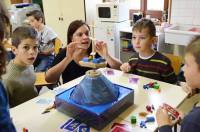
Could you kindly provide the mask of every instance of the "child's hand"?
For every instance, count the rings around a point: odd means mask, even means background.
[[[131,70],[131,65],[130,67],[129,63],[125,63],[121,65],[120,68],[122,71],[127,73],[128,72]]]
[[[159,107],[156,113],[156,117],[157,123],[159,127],[166,125],[171,125],[172,124],[167,111],[163,108],[161,107]]]

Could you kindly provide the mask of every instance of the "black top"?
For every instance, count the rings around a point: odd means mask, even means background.
[[[129,59],[129,63],[131,66],[131,73],[142,76],[158,80],[163,81],[169,83],[175,83],[177,82],[177,78],[175,74],[171,65],[171,63],[169,59],[165,56],[158,52],[156,52],[151,58],[145,59],[140,58],[138,53],[136,53]]]
[[[85,72],[91,69],[92,68],[83,67],[78,64],[74,61],[72,60],[65,69],[62,74],[63,83],[66,83],[83,75],[85,75]],[[66,48],[63,49],[58,53],[53,62],[51,67],[52,67],[56,65],[62,61],[66,56]]]
[[[194,107],[187,116],[186,115],[181,124],[181,132],[200,132],[200,107]],[[172,132],[171,126],[167,125],[160,127],[159,130],[161,132]]]

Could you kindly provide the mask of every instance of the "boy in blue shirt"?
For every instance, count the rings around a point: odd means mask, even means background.
[[[186,81],[187,85],[191,88],[191,91],[197,88],[200,88],[200,35],[193,40],[191,42],[186,48],[185,60],[185,64],[183,68],[184,74]],[[189,114],[184,117],[181,123],[181,132],[199,132],[200,130],[200,102],[198,102],[194,107],[189,113]],[[167,112],[164,108],[160,107],[157,111],[156,113],[157,123],[159,127],[159,131],[162,132],[172,132],[171,125],[172,124]]]

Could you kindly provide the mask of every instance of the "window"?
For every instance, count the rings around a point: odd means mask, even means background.
[[[147,10],[158,10],[163,11],[164,9],[164,0],[147,0]],[[156,3],[156,4],[155,5],[155,3]]]
[[[132,2],[130,2],[131,4],[131,8],[133,9],[140,10],[141,5],[141,1],[140,3],[141,0],[128,0]]]
[[[166,12],[167,14],[166,10],[167,12],[169,0],[128,0],[131,1],[132,5],[131,6],[131,10],[129,11],[130,15],[130,19],[132,20],[132,15],[133,13],[142,12],[144,17],[147,15],[150,15],[151,18],[156,18],[160,20],[163,20],[162,16],[163,12]]]

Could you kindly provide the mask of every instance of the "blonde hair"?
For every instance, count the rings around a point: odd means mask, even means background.
[[[188,45],[188,47],[187,45],[185,52],[186,50],[186,54],[189,53],[193,55],[197,64],[198,64],[200,70],[200,36],[196,36]]]

